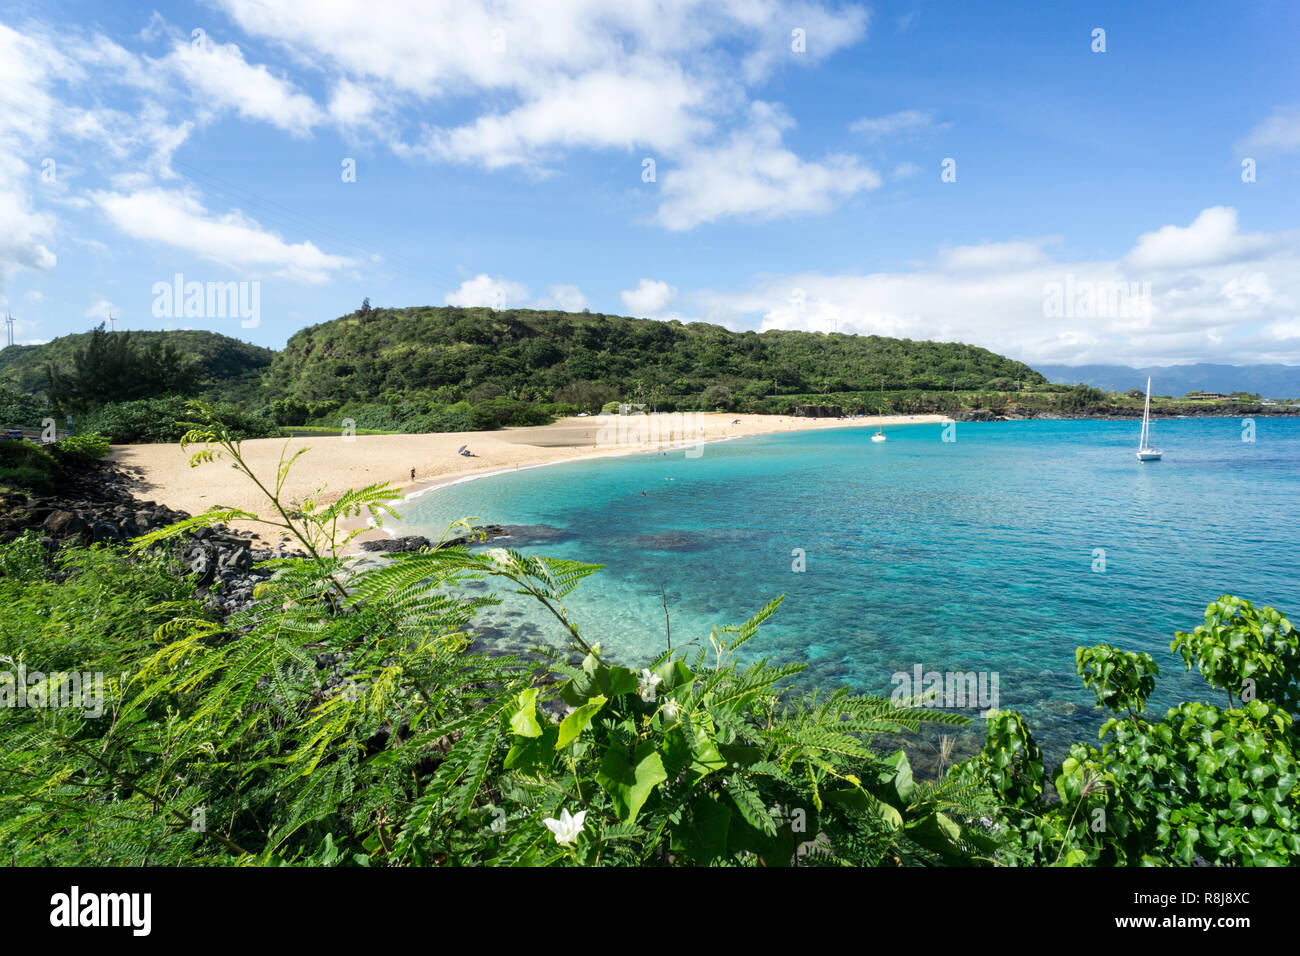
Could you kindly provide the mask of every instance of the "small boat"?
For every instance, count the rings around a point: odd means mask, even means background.
[[[1151,380],[1149,376],[1148,382],[1140,442],[1137,457],[1139,461],[1155,461],[1161,458],[1161,451],[1151,445],[1150,398]]]
[[[878,430],[871,438],[871,442],[885,442],[887,439],[882,430]]]

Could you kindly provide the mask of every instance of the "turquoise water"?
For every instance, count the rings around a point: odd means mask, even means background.
[[[806,662],[806,681],[890,694],[895,672],[996,672],[1000,705],[1024,712],[1044,747],[1057,754],[1068,740],[1094,740],[1102,718],[1074,673],[1075,646],[1105,642],[1152,653],[1162,669],[1155,701],[1160,710],[1187,694],[1206,699],[1207,688],[1167,650],[1174,631],[1198,625],[1206,603],[1225,592],[1300,615],[1300,578],[1295,569],[1295,540],[1300,521],[1300,420],[1260,418],[1249,443],[1237,418],[1161,421],[1155,431],[1166,456],[1156,464],[1135,461],[1138,422],[1050,421],[958,424],[955,441],[944,442],[940,424],[888,428],[888,443],[870,443],[871,428],[846,428],[749,438],[707,445],[699,458],[654,453],[525,470],[439,489],[407,503],[397,533],[439,533],[449,521],[472,514],[482,522],[524,526],[509,544],[528,552],[605,564],[567,602],[584,633],[627,663],[639,663],[666,646],[660,586],[666,591],[674,645],[705,638],[711,626],[741,622],[778,593],[786,600],[750,645],[755,655]],[[483,641],[514,648],[561,640],[555,622],[513,597],[485,616]],[[961,735],[959,751],[977,746],[982,728]],[[804,549],[806,571],[793,571],[794,549]]]

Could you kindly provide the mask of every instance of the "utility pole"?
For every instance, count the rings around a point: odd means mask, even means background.
[[[7,345],[10,346],[14,345],[14,325],[15,321],[11,314],[7,312],[5,321],[7,328]]]

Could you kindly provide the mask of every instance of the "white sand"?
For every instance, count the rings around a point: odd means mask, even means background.
[[[658,443],[636,445],[630,436],[619,446],[610,445],[612,419],[574,417],[545,426],[513,428],[487,432],[299,438],[288,439],[288,456],[301,448],[309,448],[293,468],[284,489],[291,502],[314,496],[321,501],[329,502],[350,488],[387,481],[405,493],[515,468],[654,450],[666,445]],[[136,495],[195,515],[217,506],[238,508],[257,514],[268,514],[267,501],[254,485],[221,460],[191,468],[188,455],[176,444],[115,445],[113,459],[143,474]],[[948,421],[940,415],[886,416],[838,420],[740,414],[703,413],[685,416],[631,416],[623,423],[630,428],[643,421],[652,437],[680,442],[683,423],[691,441],[712,441],[774,432],[842,427],[871,427]],[[242,443],[243,456],[264,484],[272,485],[286,439],[255,439]],[[234,526],[274,540],[276,534],[253,523],[238,523]],[[461,457],[456,450],[465,444],[475,457]]]

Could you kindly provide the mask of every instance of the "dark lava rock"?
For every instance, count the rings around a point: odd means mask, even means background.
[[[56,538],[63,538],[76,537],[87,533],[90,529],[89,524],[75,513],[64,510],[56,510],[51,512],[41,525],[42,529],[50,536]]]
[[[431,543],[427,537],[413,535],[387,539],[369,541],[361,543],[361,548],[368,552],[415,552],[428,548]]]
[[[115,543],[122,541],[122,533],[119,527],[110,520],[96,520],[91,527],[92,540],[96,543]]]

